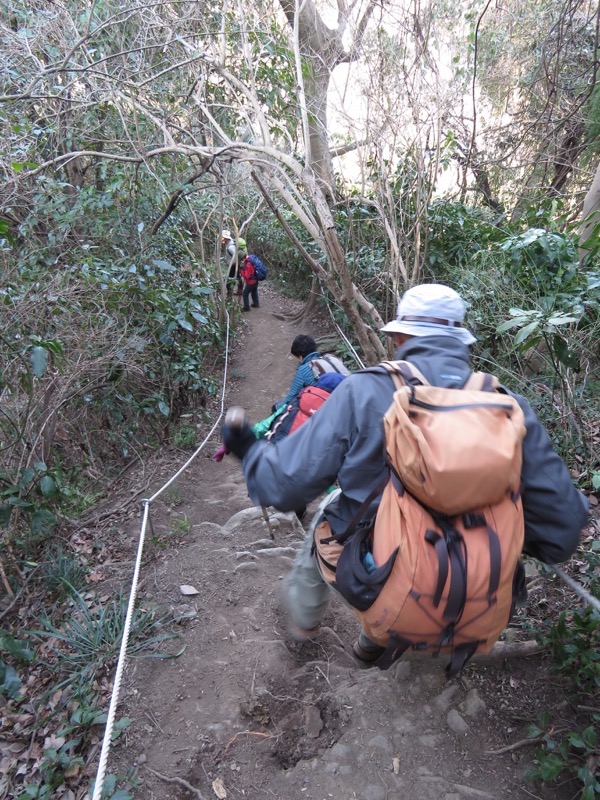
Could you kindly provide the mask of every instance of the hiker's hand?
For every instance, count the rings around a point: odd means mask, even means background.
[[[225,423],[221,429],[222,439],[224,444],[228,451],[242,460],[248,451],[257,440],[256,436],[247,422],[244,422],[241,427],[233,427]]]
[[[227,413],[224,424],[221,431],[223,442],[228,451],[234,454],[241,460],[246,454],[252,445],[257,441],[256,437],[249,424],[247,423],[244,410],[239,407],[233,407]]]
[[[221,462],[225,455],[229,454],[227,448],[223,443],[215,452],[211,457],[215,462]]]

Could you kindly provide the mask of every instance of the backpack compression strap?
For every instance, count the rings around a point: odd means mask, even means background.
[[[399,389],[406,385],[429,385],[429,383],[418,369],[408,362],[404,361],[383,361],[380,364],[391,376],[397,389]]]
[[[325,362],[330,365],[334,373],[339,373],[338,369],[331,359],[326,355],[322,355],[313,360],[308,364],[312,364],[320,376],[324,374],[328,374],[321,364],[318,363],[320,360]]]
[[[412,364],[406,361],[384,361],[379,365],[384,367],[391,376],[397,388],[402,388],[403,385],[422,385],[426,386],[430,385],[421,372]],[[498,390],[499,384],[498,379],[489,373],[474,371],[469,376],[461,388],[463,389],[494,392]]]

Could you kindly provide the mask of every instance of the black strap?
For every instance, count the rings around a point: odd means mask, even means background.
[[[397,319],[400,321],[418,321],[424,322],[452,327],[463,327],[462,323],[458,321],[435,317],[415,315],[403,315]]]
[[[489,544],[490,560],[490,574],[488,592],[488,597],[490,604],[495,601],[495,596],[499,586],[501,571],[501,558],[502,558],[500,541],[496,532],[488,523],[487,527]]]
[[[326,354],[321,357],[327,363],[332,367],[334,372],[338,374],[338,370],[335,364],[332,360],[331,357]]]
[[[332,564],[325,559],[319,552],[318,548],[315,548],[315,553],[317,562],[322,564],[329,570],[334,573],[338,572],[337,571],[337,566]]]
[[[342,543],[351,537],[356,531],[360,525],[366,512],[372,503],[383,491],[389,480],[389,476],[385,475],[377,484],[362,503],[350,523],[347,529],[342,533],[335,536],[335,540]]]
[[[451,660],[446,667],[446,675],[448,679],[455,675],[464,667],[467,662],[475,653],[480,642],[471,642],[457,646],[452,654]]]
[[[422,381],[415,375],[410,366],[408,362],[401,361],[395,362],[398,370],[400,372],[401,376],[407,385],[412,387],[422,385]]]
[[[448,577],[449,566],[448,551],[444,537],[432,529],[428,529],[425,534],[425,540],[435,547],[438,563],[438,577],[433,599],[433,604],[436,609],[439,606],[444,588]]]
[[[382,670],[387,670],[396,661],[412,646],[411,642],[395,635],[394,633],[391,633],[389,642],[384,651],[372,664]]]
[[[449,592],[446,607],[442,618],[450,623],[456,623],[460,618],[465,607],[467,591],[467,565],[466,561],[467,557],[466,548],[462,535],[454,527],[449,520],[436,513],[432,513],[432,517],[442,532],[451,567]]]
[[[494,377],[488,373],[485,373],[482,386],[481,391],[491,392],[495,392],[494,381]]]
[[[460,618],[463,612],[466,602],[466,564],[462,552],[463,544],[462,537],[456,532],[458,538],[453,537],[446,540],[451,567],[450,584],[447,603],[443,615],[443,619],[452,623],[456,623]]]
[[[490,570],[488,592],[488,600],[490,604],[496,601],[495,596],[499,587],[501,572],[502,553],[499,538],[496,532],[489,524],[486,519],[484,514],[474,512],[470,512],[462,515],[463,523],[466,529],[472,529],[478,527],[485,527],[488,535],[488,543],[490,558]]]

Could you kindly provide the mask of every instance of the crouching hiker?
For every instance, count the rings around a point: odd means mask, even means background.
[[[333,588],[349,603],[363,628],[351,651],[360,665],[386,668],[408,648],[449,653],[448,675],[455,674],[474,653],[488,652],[510,619],[515,601],[525,599],[522,552],[548,564],[567,560],[576,548],[587,517],[587,501],[575,486],[538,418],[523,398],[499,386],[494,376],[471,372],[469,346],[476,340],[464,325],[465,304],[454,290],[439,284],[424,284],[406,291],[399,304],[396,318],[381,330],[395,339],[397,360],[348,376],[313,418],[292,435],[274,444],[258,440],[244,421],[222,427],[225,446],[240,459],[253,502],[287,511],[309,503],[338,481],[340,490],[323,503],[286,581],[285,602],[290,619],[289,631],[298,642],[315,638]]]
[[[310,336],[305,334],[299,334],[293,340],[289,357],[292,361],[298,359],[298,366],[288,393],[282,401],[273,403],[272,411],[295,402],[301,390],[307,387],[317,385],[318,380],[323,376],[330,374],[346,376],[350,373],[341,360],[333,355],[326,354],[322,356],[317,349],[316,341]]]
[[[329,373],[321,376],[314,387],[307,387],[302,389],[294,401],[288,405],[282,405],[273,413],[264,419],[252,425],[251,430],[256,440],[264,438],[268,441],[274,443],[293,433],[302,425],[316,414],[345,376],[337,373]],[[229,451],[224,443],[212,455],[213,461],[220,462]],[[305,514],[306,504],[293,509],[300,520]]]

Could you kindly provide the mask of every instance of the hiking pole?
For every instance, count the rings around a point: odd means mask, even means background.
[[[224,423],[233,429],[241,429],[245,422],[245,410],[240,406],[232,406],[227,412]],[[266,507],[261,505],[261,510],[263,518],[266,524],[271,539],[274,540],[275,538],[273,529],[271,525]]]
[[[273,541],[275,539],[274,532],[270,523],[269,517],[266,506],[261,506],[262,515],[267,526],[270,537]]]

